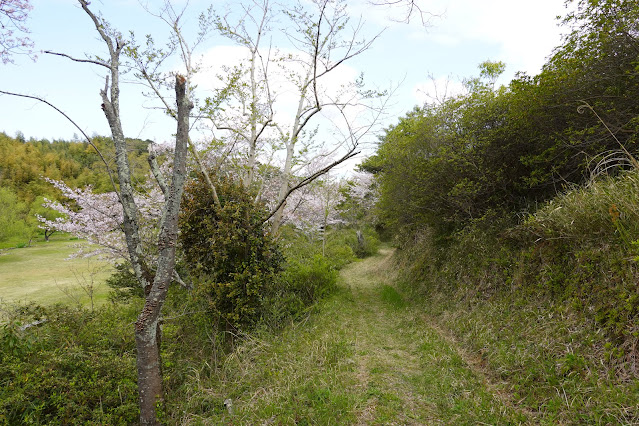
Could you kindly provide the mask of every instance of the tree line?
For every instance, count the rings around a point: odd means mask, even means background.
[[[639,86],[639,41],[637,37],[639,9],[633,2],[619,1],[596,2],[578,1],[576,10],[562,20],[567,31],[562,45],[556,48],[540,73],[534,76],[519,73],[507,86],[494,87],[494,82],[504,64],[488,61],[481,64],[479,77],[464,80],[466,93],[416,108],[388,129],[379,144],[377,153],[365,162],[364,168],[377,174],[381,193],[380,222],[401,234],[409,235],[415,230],[428,226],[444,238],[483,218],[497,215],[511,225],[518,223],[544,203],[567,189],[587,184],[595,175],[606,173],[613,175],[632,166],[629,154],[636,155],[639,108],[636,97]]]
[[[27,142],[20,133],[14,138],[0,132],[0,211],[3,222],[0,233],[0,244],[7,246],[24,245],[36,237],[48,237],[53,230],[41,227],[37,216],[52,220],[60,216],[52,209],[45,207],[46,201],[62,201],[67,200],[60,191],[47,180],[65,181],[70,187],[79,188],[90,186],[96,193],[102,193],[112,189],[106,173],[107,166],[101,161],[94,148],[86,142],[56,140],[52,141],[31,139]],[[146,142],[141,140],[130,140],[131,147],[129,155],[137,181],[141,182],[148,172]],[[111,162],[114,155],[109,138],[97,136],[91,139]]]

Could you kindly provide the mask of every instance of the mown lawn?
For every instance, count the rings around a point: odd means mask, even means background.
[[[78,240],[66,240],[46,242],[38,242],[29,247],[0,251],[0,303],[25,303],[34,302],[42,304],[61,303],[78,303],[87,306],[91,305],[90,294],[93,290],[93,303],[102,303],[107,299],[108,289],[104,283],[106,278],[112,273],[112,267],[109,263],[92,258],[84,258],[68,259],[77,249]]]

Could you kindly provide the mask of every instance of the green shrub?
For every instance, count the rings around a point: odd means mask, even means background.
[[[264,308],[262,321],[271,328],[279,328],[286,319],[294,317],[304,312],[311,306],[320,299],[327,296],[336,290],[338,273],[337,271],[326,258],[320,255],[316,255],[308,259],[289,259],[284,270],[280,275],[278,285],[264,292]]]
[[[357,258],[351,246],[349,245],[331,242],[326,245],[325,252],[325,257],[328,262],[336,269],[341,269],[346,265],[352,262]]]
[[[136,376],[133,334],[129,325],[134,319],[136,309],[123,308],[115,309],[106,307],[95,311],[59,306],[45,308],[23,308],[12,312],[12,322],[0,332],[0,339],[4,344],[0,346],[0,424],[130,424],[136,422],[138,414]],[[16,328],[17,323],[32,323],[37,319],[46,321],[25,329]]]
[[[129,262],[123,262],[115,265],[115,271],[106,281],[107,286],[111,288],[109,299],[113,302],[122,302],[134,297],[144,297],[144,291],[137,280]]]
[[[363,258],[376,254],[380,245],[380,241],[374,229],[366,227],[360,230],[351,228],[339,228],[327,231],[325,250],[325,256],[335,267],[339,269],[358,258]]]
[[[305,262],[295,261],[289,263],[283,274],[283,280],[286,284],[286,289],[298,295],[305,305],[309,305],[318,299],[327,295],[335,290],[337,281],[338,272],[329,262],[326,258],[317,255]]]
[[[255,196],[241,185],[228,178],[216,179],[216,187],[221,206],[217,207],[210,189],[202,175],[186,186],[180,219],[180,243],[195,286],[195,294],[209,310],[215,322],[218,317],[226,330],[254,326],[261,316],[264,299],[261,295],[267,288],[276,284],[283,259],[280,249],[268,231],[264,222],[267,212],[263,205],[254,203]]]
[[[376,231],[372,228],[366,227],[361,231],[361,238],[358,237],[358,243],[357,247],[354,251],[359,258],[364,258],[376,254],[379,249],[381,243]]]

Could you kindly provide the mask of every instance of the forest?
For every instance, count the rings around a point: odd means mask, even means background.
[[[240,24],[209,9],[199,17],[200,35],[213,30],[247,50],[246,60],[220,77],[221,85],[208,98],[198,92],[192,53],[202,38],[189,41],[171,2],[159,14],[171,36],[163,49],[148,35],[144,42],[113,29],[89,1],[78,0],[105,51],[82,60],[60,52],[47,52],[75,62],[88,62],[108,76],[99,92],[111,135],[88,137],[79,126],[75,140],[39,140],[0,133],[0,268],[10,268],[9,255],[67,241],[83,243],[74,257],[90,256],[113,265],[105,282],[109,294],[98,304],[13,302],[0,304],[0,424],[635,424],[639,422],[639,102],[639,4],[624,0],[573,0],[560,22],[565,35],[536,76],[519,73],[506,86],[497,83],[507,64],[487,59],[478,65],[477,74],[463,79],[463,91],[437,98],[407,112],[379,134],[374,152],[345,176],[337,171],[360,152],[363,138],[374,128],[392,94],[367,85],[361,76],[333,90],[327,77],[371,47],[349,23],[346,4],[327,0],[303,3],[280,16],[268,2],[252,2]],[[120,119],[120,76],[133,75],[151,94],[175,130],[171,146],[125,136]],[[274,52],[262,36],[284,21],[295,30],[295,54]],[[298,108],[278,110],[277,79],[269,60],[285,71]],[[32,49],[28,40],[9,37],[0,54],[6,64],[17,50]],[[424,14],[414,1],[401,1],[406,21]],[[197,122],[215,135],[205,143],[193,142]],[[29,12],[30,2],[10,0],[9,13]],[[39,97],[12,92],[0,85],[3,101],[24,95],[42,103]],[[183,62],[180,72],[165,67],[173,55]],[[335,112],[329,122],[320,121],[327,110]],[[24,15],[13,15],[20,26]]]

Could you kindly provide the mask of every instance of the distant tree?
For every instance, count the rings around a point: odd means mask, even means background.
[[[30,0],[0,0],[0,59],[4,64],[13,63],[13,54],[22,54],[33,55],[33,50],[34,44],[28,37],[20,34],[28,34],[29,30],[26,25],[29,13],[33,7]]]
[[[44,196],[38,196],[31,204],[27,220],[27,224],[33,229],[32,233],[36,234],[38,229],[40,229],[44,236],[46,242],[48,242],[51,236],[57,231],[56,227],[48,226],[43,222],[48,221],[53,221],[62,215],[55,210],[47,207],[47,201]]]
[[[325,254],[327,230],[329,226],[343,222],[336,208],[341,199],[340,188],[341,182],[331,177],[328,174],[292,194],[288,201],[288,205],[283,218],[284,223],[288,223],[294,225],[297,229],[302,231],[309,239],[320,237],[322,242],[322,254]]]
[[[337,206],[336,207],[340,215],[347,224],[359,229],[363,226],[374,222],[374,215],[373,211],[379,197],[373,174],[365,171],[359,171],[352,175],[341,188],[341,195]]]
[[[27,239],[29,238],[29,230],[24,219],[24,205],[18,201],[18,197],[14,192],[7,188],[0,188],[0,243],[17,237]]]
[[[497,79],[504,73],[506,66],[505,62],[498,61],[492,61],[488,60],[479,64],[480,76],[478,77],[466,79],[463,82],[465,87],[471,92],[476,92],[482,90],[494,90]]]

